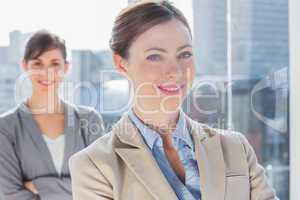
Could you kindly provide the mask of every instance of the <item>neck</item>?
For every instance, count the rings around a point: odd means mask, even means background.
[[[137,106],[134,106],[133,109],[134,112],[137,116],[144,124],[158,132],[160,134],[172,134],[174,131],[176,127],[179,116],[179,112],[178,110],[171,113],[167,113],[159,111],[154,113],[148,113],[144,112],[137,108]]]
[[[63,113],[63,106],[62,102],[56,93],[54,95],[50,96],[49,96],[47,92],[45,93],[33,93],[33,94],[26,102],[31,111],[38,114],[52,114]]]

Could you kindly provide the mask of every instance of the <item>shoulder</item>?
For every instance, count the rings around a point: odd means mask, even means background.
[[[203,125],[203,129],[207,132],[211,132],[210,133],[211,136],[218,135],[220,138],[221,143],[225,144],[225,145],[229,146],[232,144],[237,144],[244,145],[247,139],[246,138],[243,134],[237,131],[225,129],[219,129],[215,128],[205,125]]]
[[[14,119],[16,119],[18,114],[18,110],[22,108],[19,106],[17,106],[5,112],[0,114],[0,120],[3,121],[8,121]]]
[[[0,134],[12,138],[14,132],[19,125],[17,124],[20,124],[19,114],[19,106],[17,106],[12,109],[1,114],[0,115]]]
[[[250,147],[250,143],[249,145],[248,141],[245,136],[241,133],[237,131],[224,129],[219,129],[211,127],[206,125],[202,125],[204,131],[208,133],[209,131],[209,137],[211,137],[216,136],[220,138],[220,142],[224,152],[226,150],[235,152],[237,150],[241,151],[241,149],[243,153],[247,153],[247,152]]]
[[[114,132],[109,132],[103,136],[94,141],[94,142],[84,149],[73,155],[75,161],[83,157],[88,157],[91,162],[99,162],[103,163],[110,162],[110,161],[115,153],[116,144],[118,139],[115,134]]]
[[[67,109],[68,111],[68,109],[73,110],[77,113],[80,114],[90,114],[92,112],[96,112],[94,108],[93,107],[81,105],[72,103],[68,101],[66,101],[64,100],[63,102],[65,105]]]
[[[204,124],[196,123],[199,128],[197,134],[201,135],[200,138],[201,142],[205,147],[209,151],[220,152],[222,155],[222,159],[223,159],[227,169],[226,170],[228,174],[233,173],[237,173],[245,175],[249,174],[248,173],[249,163],[252,163],[251,158],[256,158],[255,153],[253,149],[243,134],[239,132],[230,130],[214,128]]]
[[[93,168],[93,170],[97,169],[98,170],[102,172],[100,173],[106,174],[108,179],[112,179],[113,171],[115,165],[116,167],[117,157],[115,151],[117,138],[114,132],[110,132],[96,140],[91,144],[84,149],[78,152],[71,156],[69,163],[71,169],[77,169],[76,171],[80,173],[81,169],[91,168],[91,171]]]
[[[229,171],[236,171],[238,168],[240,172],[243,171],[247,174],[247,170],[249,167],[249,162],[250,164],[252,158],[256,158],[255,152],[245,136],[241,133],[236,131],[223,129],[218,129],[210,127],[206,125],[202,125],[203,129],[206,134],[208,134],[208,140],[211,140],[213,138],[219,138],[219,143],[221,150],[223,154],[224,161]]]
[[[95,108],[88,106],[74,104],[67,101],[64,101],[65,106],[66,104],[67,110],[68,111],[74,111],[77,116],[82,119],[90,119],[88,120],[95,118],[102,118],[100,114],[97,112]]]
[[[200,123],[191,119],[188,119],[191,125],[201,137],[201,138],[210,140],[211,139],[216,137],[220,138],[221,145],[227,147],[239,145],[245,146],[243,145],[248,145],[248,142],[245,136],[241,133],[237,131],[225,129],[220,129],[212,127],[206,124]]]
[[[244,156],[244,155],[249,153],[249,151],[253,151],[251,146],[245,136],[241,133],[237,131],[222,129],[215,128],[202,123],[197,122],[193,120],[189,119],[190,122],[196,131],[198,135],[200,135],[201,140],[205,140],[209,141],[215,139],[215,138],[219,138],[220,144],[224,154],[227,155],[235,155],[239,154],[239,156]]]

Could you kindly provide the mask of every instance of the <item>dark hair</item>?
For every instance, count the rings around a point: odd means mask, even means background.
[[[36,59],[41,55],[47,51],[55,49],[59,49],[62,53],[64,59],[66,60],[67,55],[66,50],[65,42],[63,39],[56,35],[46,30],[41,30],[36,32],[29,38],[29,39],[25,47],[25,49],[23,59],[26,61]]]
[[[128,58],[128,50],[131,45],[137,37],[154,26],[163,23],[167,22],[173,19],[176,19],[183,23],[188,29],[191,35],[191,30],[187,21],[185,17],[180,10],[179,10],[168,1],[166,0],[156,0],[148,1],[140,1],[133,4],[122,10],[115,20],[110,41],[110,47],[113,52],[123,57],[124,58]]]

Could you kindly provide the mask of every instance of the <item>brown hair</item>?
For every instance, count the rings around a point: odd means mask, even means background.
[[[67,55],[65,41],[58,36],[46,30],[42,30],[35,32],[29,39],[25,47],[25,49],[23,59],[27,62],[30,60],[36,59],[41,55],[47,51],[55,49],[59,49],[62,53],[64,59],[66,60]]]
[[[183,23],[188,29],[191,34],[191,30],[187,21],[185,17],[180,10],[179,10],[168,1],[166,0],[145,0],[143,1],[139,1],[133,4],[122,10],[115,20],[110,41],[110,47],[113,53],[117,54],[124,58],[128,58],[128,50],[131,45],[137,37],[143,33],[156,25],[167,22],[173,19],[176,19]]]

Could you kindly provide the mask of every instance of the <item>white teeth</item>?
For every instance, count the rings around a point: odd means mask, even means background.
[[[159,86],[160,88],[161,89],[168,92],[179,92],[177,91],[181,90],[182,87],[183,86],[175,83],[166,83],[164,84],[163,84]]]
[[[45,85],[49,85],[53,82],[49,81],[41,81],[39,82]]]
[[[178,87],[170,88],[166,88],[162,87],[163,91],[164,90],[172,92],[177,91],[180,89]]]
[[[169,88],[165,90],[172,91],[177,91],[179,89],[177,88]]]

